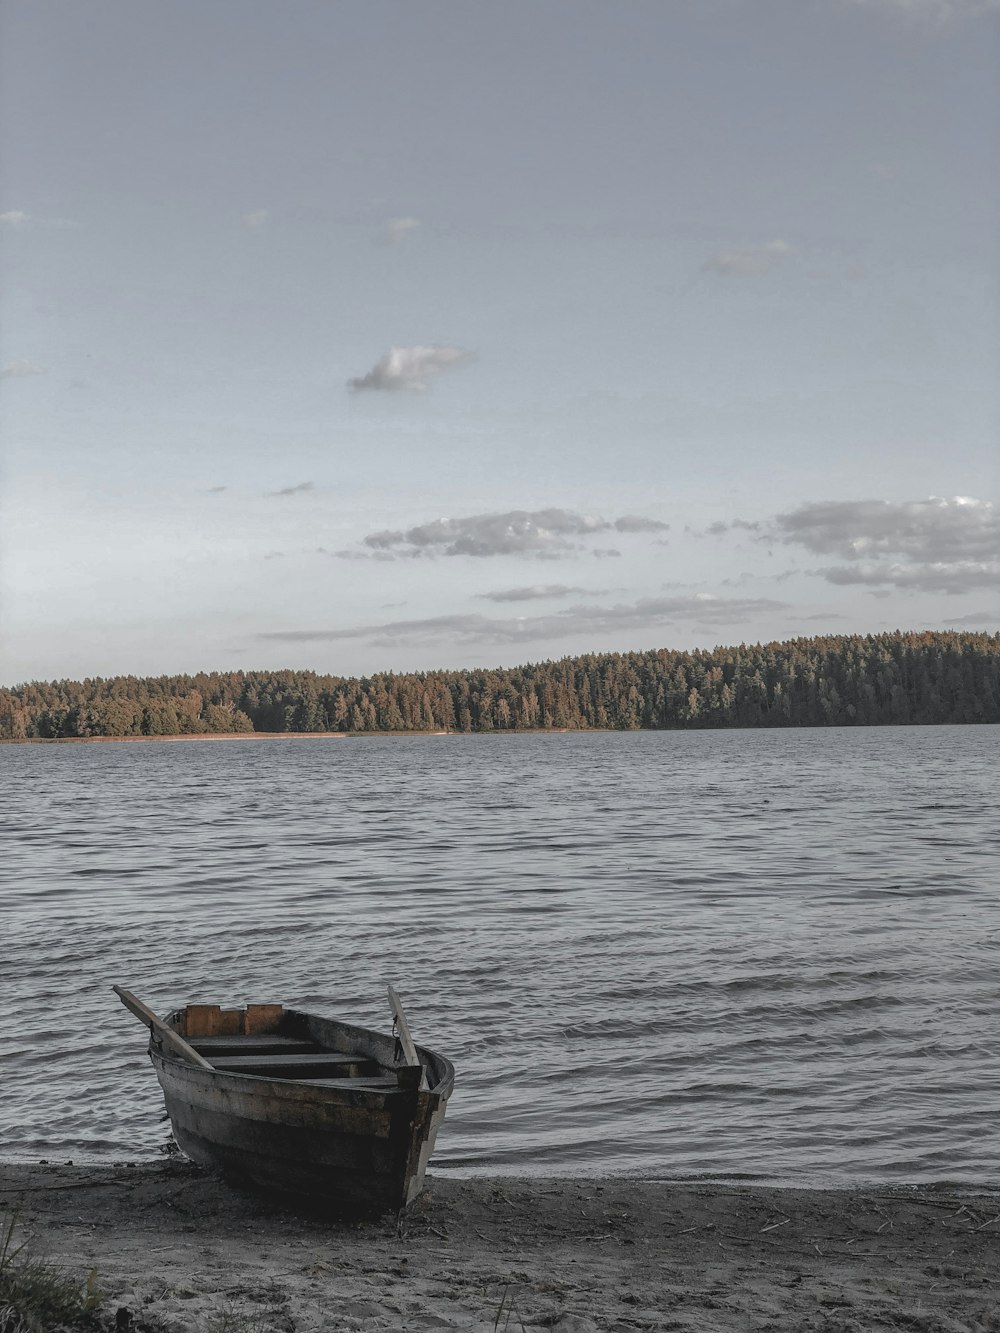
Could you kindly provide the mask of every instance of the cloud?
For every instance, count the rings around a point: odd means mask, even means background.
[[[7,364],[0,371],[0,379],[21,378],[42,375],[46,373],[45,369],[34,364],[27,360],[21,359]]]
[[[465,643],[511,644],[577,636],[593,637],[608,633],[626,631],[647,631],[681,622],[710,627],[727,627],[741,623],[756,615],[787,609],[787,604],[766,599],[726,599],[704,594],[641,599],[634,603],[610,606],[580,605],[546,615],[497,620],[477,613],[452,615],[331,630],[295,630],[260,633],[257,639],[290,643],[321,642],[366,639],[377,645],[391,645],[402,640],[437,640],[448,634]]]
[[[584,588],[558,584],[556,585],[535,585],[499,590],[478,595],[479,598],[498,603],[509,603],[536,600],[560,598],[571,595],[588,595],[588,590]]]
[[[40,218],[20,210],[8,210],[0,214],[0,224],[16,228],[31,227],[62,229],[78,227],[77,223],[69,219],[58,217],[48,217]]]
[[[266,496],[271,497],[289,496],[309,492],[315,490],[315,484],[311,481],[305,481],[297,484],[265,493]]]
[[[906,590],[960,594],[978,587],[1000,588],[1000,560],[987,563],[957,562],[950,564],[940,562],[908,565],[888,562],[861,563],[857,565],[825,567],[816,571],[832,584],[846,586],[855,585],[892,586],[901,591]]]
[[[984,14],[1000,12],[1000,0],[853,0],[853,3],[869,8],[879,8],[889,11],[896,11],[906,16],[919,19],[928,18],[943,22],[976,16]]]
[[[1000,612],[995,608],[993,611],[981,611],[967,614],[963,616],[949,619],[945,623],[952,625],[963,625],[993,627],[1000,624]]]
[[[613,527],[619,532],[624,533],[668,531],[670,525],[656,520],[634,515],[626,515],[614,521]]]
[[[328,551],[321,547],[317,551],[338,559],[356,561],[362,561],[371,560],[385,562],[390,562],[398,557],[383,551],[369,552],[347,549]]]
[[[262,208],[243,215],[242,220],[244,226],[253,229],[260,229],[267,225],[270,220],[270,213],[268,209]]]
[[[784,240],[776,239],[762,244],[750,244],[719,252],[704,262],[701,270],[724,276],[754,276],[768,273],[793,252],[793,248]]]
[[[738,518],[730,522],[716,521],[709,525],[705,531],[709,535],[722,535],[730,531],[747,531],[756,533],[761,530],[761,524],[757,522],[750,522]]]
[[[419,219],[412,217],[399,217],[390,220],[386,223],[380,238],[383,244],[393,246],[397,245],[409,234],[421,226]]]
[[[513,556],[542,559],[559,558],[585,549],[581,541],[595,534],[616,530],[624,532],[648,532],[661,530],[665,526],[654,520],[632,515],[610,522],[599,516],[585,515],[561,507],[535,511],[518,510],[474,515],[452,519],[439,519],[405,530],[386,530],[369,534],[362,541],[372,551],[392,554],[393,558],[429,555],[490,557]],[[620,552],[605,548],[593,553],[618,556]]]
[[[816,571],[830,583],[841,585],[891,586],[900,590],[960,593],[979,587],[1000,586],[1000,516],[990,503],[967,497],[936,498],[898,503],[872,500],[809,503],[775,518],[770,529],[780,542],[799,546],[816,554],[835,556],[848,563],[823,567]]]
[[[775,527],[783,537],[819,554],[835,554],[854,561],[874,554],[901,553],[918,560],[955,560],[996,557],[1000,552],[1000,517],[989,502],[966,497],[934,498],[899,503],[875,500],[809,503],[775,518]]]
[[[423,392],[428,389],[430,379],[447,370],[474,359],[473,353],[455,347],[418,345],[409,347],[392,347],[365,375],[348,380],[348,387],[356,392],[369,390],[391,392],[400,391]]]
[[[415,551],[451,556],[464,555],[483,557],[506,555],[542,557],[563,555],[581,548],[575,538],[607,530],[609,525],[599,517],[583,515],[564,509],[552,508],[538,511],[510,511],[492,514],[481,514],[453,519],[439,519],[401,531],[385,531],[371,534],[363,539],[366,545],[377,550],[391,550],[400,554],[411,554]]]

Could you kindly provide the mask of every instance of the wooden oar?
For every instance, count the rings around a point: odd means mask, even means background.
[[[112,988],[124,1005],[169,1047],[172,1053],[202,1068],[213,1069],[212,1065],[193,1049],[185,1040],[128,990],[115,985]]]
[[[421,1068],[421,1077],[419,1086],[421,1090],[425,1089],[429,1086],[426,1075],[411,1037],[407,1021],[400,998],[393,986],[389,984],[388,989],[389,1001],[393,1014],[404,1056],[408,1065]]]

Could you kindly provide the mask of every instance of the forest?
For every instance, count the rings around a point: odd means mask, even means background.
[[[485,732],[544,729],[619,730],[893,725],[1000,722],[1000,634],[925,631],[825,637],[689,651],[662,650],[592,654],[502,669],[435,671],[348,678],[300,670],[216,672],[143,678],[131,676],[29,683],[0,689],[0,739],[15,740],[269,732]]]

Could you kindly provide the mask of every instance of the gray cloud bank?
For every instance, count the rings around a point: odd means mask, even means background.
[[[865,500],[806,503],[765,523],[732,522],[712,524],[706,531],[713,536],[740,530],[754,533],[759,541],[799,547],[814,554],[836,557],[841,563],[825,565],[811,571],[834,585],[959,594],[983,587],[1000,587],[1000,515],[989,502],[966,497],[934,498],[902,502]]]
[[[392,347],[365,375],[348,380],[348,386],[353,392],[372,391],[393,392],[400,391],[423,392],[429,388],[431,379],[445,371],[474,359],[474,353],[454,347],[417,345],[409,347]]]
[[[460,614],[340,629],[267,632],[257,635],[258,639],[291,643],[336,641],[366,639],[377,645],[391,645],[403,640],[435,639],[447,633],[466,643],[508,644],[628,630],[646,631],[659,626],[687,622],[705,626],[729,626],[746,620],[757,614],[787,609],[787,604],[767,599],[729,599],[700,594],[692,595],[641,599],[633,603],[610,606],[578,605],[551,614],[497,620],[480,614]]]
[[[536,511],[519,510],[474,515],[451,519],[439,519],[404,530],[386,530],[369,534],[362,541],[374,558],[410,558],[423,555],[468,556],[480,557],[513,556],[543,559],[558,558],[581,550],[583,540],[596,534],[614,531],[622,533],[643,533],[666,530],[668,525],[638,515],[627,515],[610,522],[599,516],[580,514],[560,507]],[[338,552],[342,558],[358,558],[359,552]],[[607,548],[593,553],[609,554]]]
[[[898,503],[870,500],[808,504],[775,518],[773,528],[781,542],[798,545],[816,554],[839,557],[845,563],[823,567],[816,571],[830,583],[841,585],[889,586],[897,589],[958,594],[980,587],[1000,587],[1000,516],[990,503],[965,497],[931,499]]]

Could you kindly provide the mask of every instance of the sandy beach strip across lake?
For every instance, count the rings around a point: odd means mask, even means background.
[[[19,1234],[45,1257],[85,1275],[92,1268],[121,1329],[141,1331],[144,1324],[183,1333],[216,1329],[262,1333],[310,1333],[314,1330],[469,1330],[478,1333],[591,1333],[595,1330],[721,1330],[842,1333],[901,1328],[936,1333],[999,1333],[1000,1322],[1000,1195],[939,1188],[778,1189],[715,1183],[685,1184],[629,1179],[429,1178],[426,1191],[403,1218],[352,1224],[302,1218],[235,1190],[180,1158],[159,1163],[109,1166],[0,1164],[0,1216],[16,1215]]]

